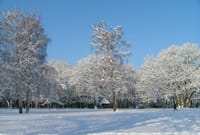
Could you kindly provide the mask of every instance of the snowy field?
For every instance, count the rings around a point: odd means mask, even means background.
[[[174,111],[171,109],[159,109],[123,110],[117,110],[119,111],[114,113],[110,110],[104,110],[82,109],[83,110],[75,109],[50,109],[52,110],[45,109],[37,110],[31,109],[29,114],[17,114],[18,110],[4,109],[0,109],[0,135],[88,135],[108,135],[127,135],[174,135],[200,135],[200,109],[186,109]]]

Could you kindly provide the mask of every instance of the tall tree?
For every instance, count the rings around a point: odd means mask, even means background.
[[[129,47],[131,46],[127,42],[122,39],[123,33],[122,28],[121,26],[117,26],[108,30],[106,27],[106,26],[105,22],[101,21],[98,25],[93,25],[93,36],[91,42],[91,47],[98,56],[100,54],[105,56],[105,62],[106,60],[109,64],[109,68],[105,69],[110,72],[109,73],[111,84],[111,88],[113,99],[113,111],[116,111],[117,107],[116,100],[116,88],[117,88],[114,84],[114,80],[117,80],[114,77],[116,73],[115,70],[121,64],[125,57],[126,59],[130,54]]]
[[[27,111],[28,113],[29,109],[30,93],[33,88],[33,74],[38,71],[37,69],[38,65],[42,64],[44,61],[46,54],[46,48],[49,41],[48,37],[44,34],[44,30],[40,22],[40,19],[33,14],[26,14],[19,11],[16,11],[10,12],[9,11],[4,13],[4,17],[2,21],[0,23],[0,28],[4,31],[5,37],[7,37],[5,41],[7,44],[12,44],[13,48],[13,65],[15,72],[16,79],[16,84],[18,88],[19,96],[19,113],[22,113],[22,98],[25,91],[27,106],[26,112]]]

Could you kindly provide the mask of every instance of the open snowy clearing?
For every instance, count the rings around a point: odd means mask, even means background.
[[[71,135],[88,134],[92,135],[99,134],[112,135],[116,134],[121,135],[121,134],[146,135],[169,135],[173,134],[177,135],[184,134],[192,135],[193,134],[197,135],[200,134],[200,109],[186,109],[174,111],[171,109],[155,109],[133,110],[134,109],[126,110],[117,110],[119,111],[114,113],[110,110],[76,109],[39,109],[41,110],[34,109],[30,110],[30,113],[21,115],[17,113],[19,110],[4,109],[0,109],[0,135]]]

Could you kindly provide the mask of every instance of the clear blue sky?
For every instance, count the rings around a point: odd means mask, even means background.
[[[90,54],[90,43],[92,31],[91,26],[92,24],[96,24],[103,19],[107,24],[109,26],[113,27],[117,25],[122,25],[124,30],[124,39],[130,42],[132,45],[131,49],[133,54],[129,60],[130,63],[134,65],[138,69],[143,63],[146,55],[157,55],[157,53],[173,44],[182,44],[185,42],[190,42],[200,44],[200,0],[0,0],[0,7],[1,11],[17,9],[27,12],[33,11],[40,17],[46,33],[51,39],[48,49],[48,55],[47,60],[58,59],[65,61],[74,66],[82,58]],[[2,18],[1,14],[0,18]]]

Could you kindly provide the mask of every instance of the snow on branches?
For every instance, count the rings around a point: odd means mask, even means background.
[[[200,57],[200,51],[196,45],[190,43],[186,43],[181,46],[178,46],[174,45],[165,50],[161,51],[158,56],[154,58],[147,58],[139,74],[139,80],[137,84],[137,87],[140,92],[145,94],[149,99],[149,100],[156,99],[162,99],[166,100],[170,98],[173,98],[177,105],[181,107],[189,107],[190,105],[191,99],[194,93],[196,93],[199,89],[199,83],[198,83],[200,78],[199,74],[200,68],[199,70],[200,61],[199,63]]]

